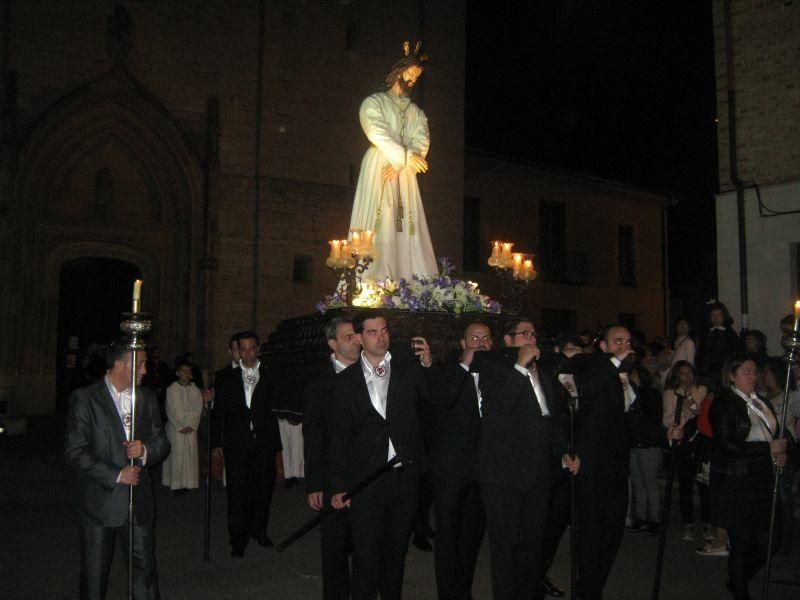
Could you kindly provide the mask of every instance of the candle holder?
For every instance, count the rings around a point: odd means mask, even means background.
[[[339,282],[337,288],[349,307],[353,306],[353,302],[362,292],[362,279],[365,271],[378,255],[378,251],[374,245],[375,235],[374,231],[351,228],[349,240],[332,240],[328,242],[332,248],[330,254],[326,261],[326,265],[334,271]]]
[[[355,253],[352,255],[354,262],[353,267],[332,267],[332,269],[337,276],[342,295],[345,299],[348,306],[353,306],[354,299],[360,295],[362,291],[362,281],[363,273],[374,260],[370,257],[369,258],[359,257]]]
[[[538,274],[535,270],[533,264],[533,254],[512,253],[513,242],[493,241],[492,246],[492,252],[487,262],[501,281],[501,297],[505,312],[518,315],[522,307],[522,294],[529,287],[529,282],[535,280]]]
[[[123,320],[120,324],[120,330],[129,337],[127,348],[132,351],[145,351],[147,346],[145,339],[151,331],[152,327],[152,319],[150,313],[140,312],[127,312],[122,314]]]
[[[789,410],[789,397],[791,380],[794,376],[793,369],[798,363],[800,355],[800,299],[794,304],[794,324],[792,330],[782,335],[781,344],[786,351],[784,358],[787,367],[784,384],[783,405],[780,422],[778,426],[779,437],[783,437],[786,431],[786,423]],[[774,531],[776,524],[776,515],[777,511],[779,478],[782,468],[775,463],[773,475],[773,482],[772,499],[768,535],[768,543],[766,548],[773,548]],[[762,586],[762,599],[768,599],[772,553],[768,550],[764,568],[764,578]]]
[[[132,312],[122,313],[123,320],[120,325],[120,330],[128,336],[127,348],[131,353],[131,398],[130,425],[127,435],[127,441],[131,442],[136,439],[136,431],[137,387],[138,361],[137,352],[146,350],[146,343],[145,338],[150,332],[152,328],[152,321],[150,313],[139,312],[140,300],[141,281],[137,280],[134,289]],[[134,540],[134,492],[135,486],[131,485],[129,489],[129,504],[128,509],[129,529],[128,534],[130,540]],[[133,599],[133,580],[134,558],[133,552],[134,544],[130,542],[128,552],[128,597]],[[128,465],[134,467],[135,459],[131,458]]]
[[[522,300],[523,294],[528,288],[530,279],[521,279],[515,278],[513,268],[493,267],[493,270],[501,282],[501,303],[505,312],[514,315],[519,314],[522,308]]]

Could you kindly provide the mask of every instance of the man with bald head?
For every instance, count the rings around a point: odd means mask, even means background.
[[[575,449],[581,460],[581,469],[576,479],[578,554],[578,596],[583,600],[599,600],[618,551],[623,536],[628,504],[628,483],[631,438],[649,445],[666,447],[668,439],[680,438],[682,430],[653,425],[645,420],[635,404],[635,394],[626,378],[635,357],[631,343],[631,333],[622,325],[612,325],[603,332],[599,344],[600,352],[589,354],[581,353],[567,360],[560,369],[561,373],[571,375],[578,395],[575,425]]]
[[[488,325],[477,321],[467,324],[460,341],[460,352],[449,357],[442,366],[442,380],[454,404],[448,408],[436,407],[435,412],[433,439],[430,458],[434,506],[436,521],[435,566],[439,599],[461,599],[470,597],[474,571],[485,529],[485,514],[475,474],[477,452],[481,423],[481,399],[479,387],[479,374],[469,372],[475,354],[492,349],[492,334]]]

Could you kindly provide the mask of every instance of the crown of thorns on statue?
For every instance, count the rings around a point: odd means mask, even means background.
[[[419,67],[425,69],[425,64],[429,59],[429,55],[420,53],[422,46],[422,41],[417,41],[412,54],[411,49],[411,45],[409,41],[403,41],[403,52],[404,56],[393,65],[385,81],[386,87],[389,88],[400,78],[405,70],[413,66]]]

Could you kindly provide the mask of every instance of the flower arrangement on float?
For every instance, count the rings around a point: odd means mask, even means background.
[[[386,308],[399,310],[441,312],[454,314],[471,313],[499,313],[502,308],[500,303],[481,293],[477,283],[463,280],[453,277],[454,266],[448,257],[439,257],[440,271],[435,277],[420,277],[415,275],[410,279],[375,281],[366,277],[361,283],[361,291],[352,301],[353,306],[365,308]],[[339,288],[316,305],[320,313],[332,308],[345,307],[348,303],[343,290]]]

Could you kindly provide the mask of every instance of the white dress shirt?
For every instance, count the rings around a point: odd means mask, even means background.
[[[773,434],[777,429],[777,422],[775,417],[769,409],[758,397],[755,393],[748,396],[743,392],[733,387],[733,391],[746,402],[748,413],[751,423],[750,431],[745,441],[750,442],[769,442],[775,439]]]
[[[478,406],[479,416],[483,417],[482,416],[482,397],[479,385],[479,373],[470,373],[473,379],[474,386],[476,391],[478,402]],[[468,364],[463,363],[459,363],[462,368],[469,373],[470,368]]]
[[[549,410],[546,403],[545,395],[538,377],[538,373],[536,369],[529,369],[519,365],[520,364],[515,364],[515,369],[527,377],[531,384],[536,398],[543,416],[550,416]]]
[[[391,374],[391,354],[387,351],[384,357],[377,367],[373,368],[372,364],[367,359],[363,351],[361,352],[361,363],[362,369],[372,404],[376,411],[386,420],[386,416],[389,382]],[[397,454],[393,445],[391,438],[389,438],[387,461],[392,459]],[[382,377],[375,373],[381,369],[385,370]]]

